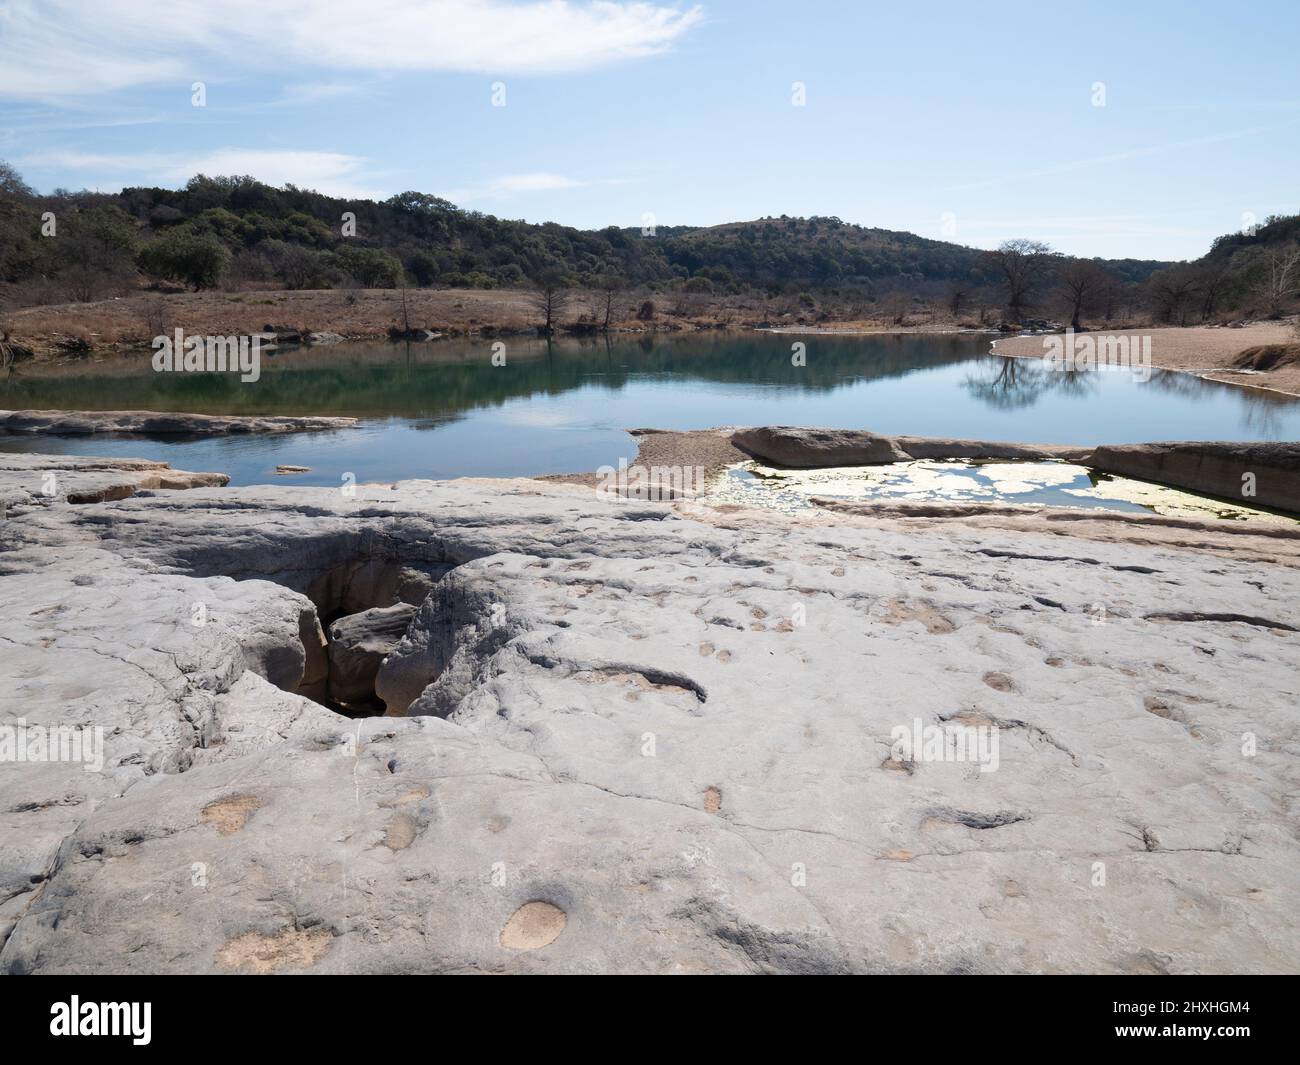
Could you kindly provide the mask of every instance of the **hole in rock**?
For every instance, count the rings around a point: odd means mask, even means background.
[[[354,614],[342,615],[323,628],[326,635],[325,654],[327,661],[324,696],[326,703],[339,712],[353,717],[383,715],[387,707],[376,691],[376,680],[384,659],[397,648],[418,608],[405,602],[387,607],[375,607]]]
[[[376,682],[384,660],[397,649],[420,605],[435,585],[453,567],[447,563],[419,568],[385,560],[363,559],[325,569],[312,579],[304,592],[315,606],[315,616],[302,619],[301,634],[307,662],[297,692],[348,717],[380,716],[387,712],[386,702],[376,693]]]
[[[298,636],[305,659],[300,677],[295,675],[299,648],[292,648],[293,668],[279,670],[272,682],[349,717],[401,714],[439,674],[452,645],[452,633],[460,622],[449,607],[430,655],[402,664],[388,690],[379,674],[381,664],[401,641],[420,605],[452,569],[487,552],[443,542],[423,528],[398,526],[315,530],[309,535],[250,538],[220,552],[196,551],[184,560],[190,573],[197,576],[225,576],[240,580],[266,580],[304,595],[313,605],[300,613]],[[472,623],[484,604],[466,604],[466,619]],[[376,691],[376,680],[393,705],[389,707]]]

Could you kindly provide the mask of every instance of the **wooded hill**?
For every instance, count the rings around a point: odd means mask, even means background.
[[[412,191],[379,202],[341,199],[290,186],[275,188],[249,177],[194,177],[181,190],[139,186],[114,194],[59,191],[36,195],[13,169],[0,162],[0,276],[10,304],[91,300],[150,281],[168,281],[193,287],[388,288],[404,285],[491,288],[551,284],[685,289],[697,293],[842,294],[874,301],[892,297],[952,304],[954,318],[975,302],[996,306],[996,292],[1007,284],[1003,262],[978,249],[906,233],[847,224],[834,217],[772,217],[708,227],[661,226],[650,232],[634,227],[582,230],[552,223],[534,224],[461,209],[446,200]],[[1018,312],[1059,313],[1070,274],[1087,267],[1089,300],[1110,316],[1120,293],[1128,307],[1140,301],[1162,319],[1199,320],[1262,301],[1275,311],[1278,300],[1259,299],[1269,251],[1290,247],[1300,238],[1300,218],[1271,219],[1255,233],[1225,236],[1197,263],[1068,259],[1040,246],[1026,291],[1011,303]]]
[[[332,286],[352,281],[369,288],[401,284],[485,287],[525,285],[557,273],[572,284],[590,286],[611,275],[635,286],[703,278],[713,287],[769,288],[847,286],[888,289],[940,282],[978,283],[984,276],[980,250],[905,233],[846,224],[835,218],[768,218],[704,228],[661,226],[649,234],[636,227],[581,230],[553,223],[533,224],[460,209],[444,199],[411,191],[380,202],[340,199],[292,186],[274,188],[249,177],[194,177],[183,189],[129,188],[117,194],[59,192],[37,197],[11,169],[0,187],[5,236],[0,251],[0,276],[9,283],[96,268],[112,278],[133,269],[206,288],[228,279],[281,282],[295,288]],[[1164,263],[1127,260],[1104,264],[1122,281],[1141,281]],[[41,240],[41,213],[53,212],[59,229],[55,240]],[[355,216],[355,235],[343,235],[347,213]],[[189,251],[189,271],[175,268]]]

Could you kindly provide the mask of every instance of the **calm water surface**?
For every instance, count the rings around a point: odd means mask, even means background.
[[[360,417],[360,428],[335,432],[183,439],[0,436],[0,450],[143,457],[166,460],[179,469],[228,472],[234,483],[337,484],[348,471],[362,481],[591,471],[637,453],[629,427],[683,429],[730,425],[776,424],[865,428],[881,432],[1073,444],[1122,443],[1173,439],[1300,440],[1300,400],[1158,371],[1144,384],[1125,371],[1058,373],[1037,362],[988,355],[989,338],[969,336],[828,337],[824,336],[697,336],[560,342],[505,338],[506,366],[492,366],[492,341],[368,342],[264,354],[260,381],[241,384],[235,374],[154,374],[147,354],[85,365],[61,376],[12,375],[0,384],[0,408],[139,409],[238,414],[328,414]],[[276,464],[310,466],[309,474],[276,476]],[[807,365],[791,366],[791,344],[806,344]]]

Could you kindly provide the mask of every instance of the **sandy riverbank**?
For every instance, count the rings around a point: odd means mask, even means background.
[[[732,428],[717,428],[705,430],[675,431],[651,429],[627,430],[635,439],[635,446],[629,449],[628,463],[648,468],[660,467],[691,468],[698,467],[704,469],[706,478],[711,478],[729,465],[746,461],[750,458],[731,443]],[[598,480],[597,474],[593,471],[539,476],[536,480],[596,487]]]
[[[1115,331],[1125,335],[1149,335],[1152,339],[1152,363],[1156,368],[1189,372],[1208,379],[1247,387],[1264,388],[1300,396],[1300,362],[1267,371],[1247,373],[1233,367],[1233,362],[1243,351],[1260,346],[1298,343],[1291,324],[1284,322],[1259,322],[1240,327],[1190,327]],[[993,352],[999,355],[1026,358],[1041,358],[1045,352],[1044,335],[1001,338],[993,342]],[[1101,335],[1108,331],[1100,330],[1090,335]]]

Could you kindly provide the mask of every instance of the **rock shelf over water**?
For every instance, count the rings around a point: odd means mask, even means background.
[[[346,417],[308,416],[304,417],[215,415],[145,411],[91,411],[24,410],[20,411],[0,411],[0,432],[21,433],[91,434],[96,433],[129,433],[167,435],[212,435],[250,433],[278,433],[350,428],[357,424],[357,418]]]
[[[875,434],[865,430],[782,427],[757,427],[736,431],[730,441],[744,453],[774,465],[800,469],[882,464],[922,459],[957,459],[1062,460],[1107,473],[1114,473],[1242,502],[1300,514],[1300,442],[1161,442],[1093,447],[1009,443]]]
[[[174,469],[166,462],[137,459],[0,452],[0,503],[7,507],[18,505],[45,505],[58,501],[78,504],[126,498],[141,491],[163,489],[169,490],[225,486],[230,479],[223,473],[195,473]]]
[[[611,500],[582,487],[527,481],[402,482],[341,492],[299,487],[205,488],[79,505],[21,494],[33,470],[0,470],[11,504],[0,532],[0,673],[8,696],[0,726],[102,728],[102,770],[38,760],[0,762],[0,968],[3,972],[1284,972],[1300,967],[1300,852],[1293,815],[1299,571],[1284,532],[1218,534],[1210,523],[1109,522],[1095,513],[1058,527],[970,525],[960,516],[918,523],[818,511],[807,518]],[[329,671],[324,622],[404,602],[417,609],[374,682],[389,715],[349,719],[298,693]],[[955,725],[997,729],[998,767],[894,756],[892,736]]]

